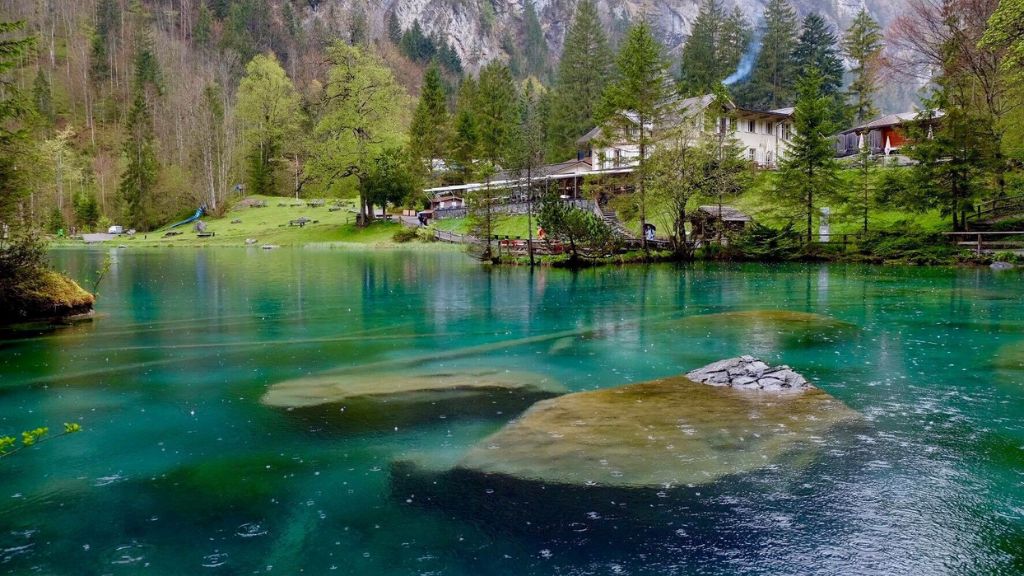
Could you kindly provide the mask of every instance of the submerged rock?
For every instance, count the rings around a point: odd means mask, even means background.
[[[459,470],[531,482],[628,488],[661,488],[708,484],[724,477],[756,471],[793,456],[816,451],[826,433],[834,426],[860,419],[858,414],[787,368],[790,373],[764,389],[750,389],[746,386],[706,385],[681,376],[615,388],[571,394],[537,403],[518,419],[473,447],[455,468]],[[721,374],[720,363],[701,369],[709,374]],[[757,367],[756,362],[739,359],[744,369]]]
[[[517,412],[540,400],[564,393],[564,389],[548,377],[534,373],[496,370],[452,370],[431,372],[382,372],[363,374],[324,374],[282,382],[271,386],[261,400],[267,406],[285,409],[294,414],[310,417],[328,426],[364,426],[405,424],[451,416],[494,416]]]
[[[997,261],[990,264],[990,268],[994,270],[1010,270],[1015,267],[1013,263],[1002,261]]]
[[[729,335],[745,341],[747,345],[776,349],[778,345],[788,343],[804,345],[817,345],[841,338],[849,337],[857,332],[857,325],[823,315],[805,312],[782,310],[748,310],[707,314],[684,317],[679,322],[679,327],[687,331],[703,331],[712,336]]]

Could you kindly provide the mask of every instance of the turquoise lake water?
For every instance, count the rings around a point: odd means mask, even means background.
[[[6,333],[0,341],[0,434],[77,421],[85,430],[0,460],[0,574],[364,574],[369,575],[810,574],[1024,574],[1024,276],[1018,272],[842,266],[670,265],[581,271],[486,269],[457,251],[225,250],[117,250],[102,286],[95,321],[43,334]],[[434,415],[429,419],[368,428],[330,426],[263,406],[259,399],[271,384],[327,370],[347,367],[386,378],[403,370],[496,368],[545,374],[573,390],[587,390],[678,374],[719,359],[747,353],[793,367],[867,418],[867,427],[826,444],[819,459],[800,471],[776,467],[735,489],[709,490],[703,501],[683,501],[664,493],[624,497],[599,492],[593,510],[577,518],[586,500],[566,502],[562,493],[446,493],[426,503],[417,490],[392,481],[396,460],[451,461],[516,415],[501,409],[470,417]],[[744,321],[686,322],[688,316],[747,310],[786,310],[816,313],[854,324],[855,331],[791,332]],[[87,287],[108,251],[56,251],[55,262]]]

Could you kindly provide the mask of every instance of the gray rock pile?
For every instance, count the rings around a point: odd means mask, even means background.
[[[714,386],[724,386],[739,389],[756,389],[768,391],[799,390],[814,388],[805,378],[786,365],[772,366],[752,356],[744,356],[718,361],[690,372],[686,375],[691,381]]]

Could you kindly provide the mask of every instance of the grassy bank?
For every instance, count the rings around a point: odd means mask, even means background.
[[[298,201],[291,198],[260,196],[250,196],[245,201],[237,203],[221,217],[204,216],[201,220],[206,226],[206,232],[214,234],[209,237],[199,237],[192,222],[173,229],[165,228],[132,236],[122,236],[105,244],[156,247],[245,246],[247,238],[255,240],[257,245],[267,244],[285,246],[320,244],[357,244],[369,246],[394,246],[393,235],[403,229],[403,224],[389,221],[377,221],[365,228],[355,225],[355,203],[349,199],[333,209],[331,205],[310,207],[305,200]],[[309,221],[300,227],[291,223],[303,218]],[[256,202],[265,202],[267,207],[253,207]],[[167,232],[178,232],[168,237]]]

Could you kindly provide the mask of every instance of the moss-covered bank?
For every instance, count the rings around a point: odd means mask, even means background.
[[[72,317],[90,313],[95,303],[94,295],[85,290],[73,280],[53,270],[41,270],[35,273],[27,275],[0,289],[0,323],[7,324],[43,320],[64,320]]]

